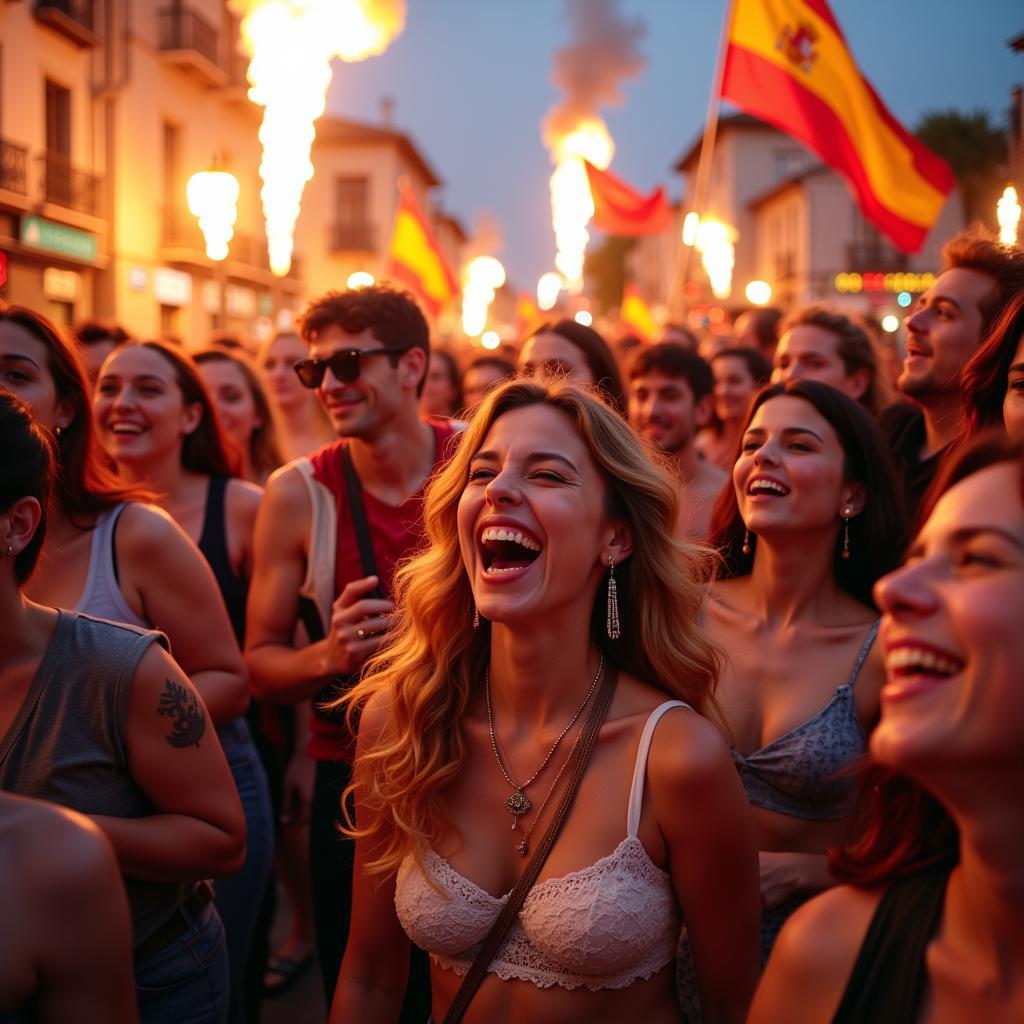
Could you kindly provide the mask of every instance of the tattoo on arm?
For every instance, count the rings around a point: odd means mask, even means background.
[[[194,693],[190,693],[185,687],[169,679],[165,679],[165,690],[161,696],[157,711],[159,715],[171,717],[173,721],[171,732],[166,738],[172,747],[183,748],[194,745],[198,747],[206,727],[206,719],[205,712]]]

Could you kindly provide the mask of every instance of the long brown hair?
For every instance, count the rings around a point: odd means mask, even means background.
[[[427,548],[400,567],[395,577],[396,610],[388,642],[368,664],[363,680],[344,699],[353,714],[371,695],[386,694],[389,720],[379,745],[361,754],[359,795],[375,823],[360,829],[349,819],[349,834],[370,839],[378,854],[367,869],[376,873],[394,870],[408,852],[418,856],[443,833],[445,822],[440,796],[459,774],[466,751],[460,725],[482,682],[489,658],[491,627],[486,621],[473,631],[473,596],[458,542],[457,509],[468,478],[470,464],[496,420],[511,411],[541,404],[562,412],[571,421],[606,482],[609,513],[628,522],[635,547],[616,572],[621,614],[621,638],[608,639],[605,618],[607,584],[599,586],[589,627],[591,640],[623,671],[691,704],[697,711],[717,716],[714,696],[720,657],[699,626],[712,558],[710,550],[676,536],[679,492],[666,466],[656,461],[618,414],[588,389],[565,382],[517,380],[501,385],[485,397],[449,463],[428,485],[423,513]]]
[[[55,495],[63,510],[73,524],[82,529],[91,528],[94,517],[126,501],[152,502],[154,497],[151,491],[121,478],[97,439],[93,418],[88,376],[77,348],[56,325],[43,315],[23,306],[0,306],[0,321],[16,324],[45,346],[47,369],[53,380],[57,398],[71,409],[72,418],[55,439],[58,459]]]

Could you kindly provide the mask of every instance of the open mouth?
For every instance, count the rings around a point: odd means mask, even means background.
[[[493,575],[524,569],[534,562],[539,556],[542,550],[541,544],[530,533],[514,528],[493,526],[485,528],[481,533],[480,539],[481,560],[486,574]]]
[[[122,422],[111,424],[109,428],[111,433],[119,435],[132,436],[136,436],[142,434],[145,428],[137,424]]]
[[[784,485],[774,480],[762,477],[750,481],[745,492],[750,495],[785,496],[790,493],[790,489]]]
[[[886,655],[886,669],[892,679],[908,679],[927,676],[928,677],[948,678],[960,672],[964,666],[964,662],[955,656],[915,645],[916,646],[901,646],[891,649]]]

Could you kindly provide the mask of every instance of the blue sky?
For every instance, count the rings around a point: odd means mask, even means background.
[[[395,123],[417,141],[445,182],[443,201],[471,231],[481,211],[493,211],[504,234],[499,255],[516,287],[532,292],[539,274],[551,269],[554,252],[547,186],[551,165],[540,135],[541,121],[562,94],[551,82],[553,53],[570,40],[562,0],[408,0],[407,27],[384,55],[358,64],[336,64],[328,108],[336,114],[376,122],[381,95],[396,99]],[[895,115],[910,127],[928,109],[953,107],[964,110],[983,108],[1003,122],[1014,84],[1024,84],[1024,56],[1011,53],[1005,42],[1024,30],[1024,5],[1015,0],[833,0],[832,8],[861,67]],[[643,18],[649,31],[641,47],[648,60],[644,73],[624,85],[622,107],[601,110],[618,148],[611,169],[643,190],[664,182],[676,196],[681,183],[670,167],[702,128],[725,0],[620,0],[623,15]]]

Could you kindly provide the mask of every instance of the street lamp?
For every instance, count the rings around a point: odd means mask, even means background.
[[[186,193],[190,212],[197,217],[206,243],[206,255],[213,261],[224,261],[228,254],[228,244],[233,236],[233,229],[237,216],[237,204],[240,189],[237,178],[228,172],[212,170],[192,174],[187,184]]]
[[[1018,200],[1018,195],[1014,186],[1008,185],[997,204],[997,217],[1000,228],[1000,242],[1009,245],[1016,245],[1018,225],[1021,217],[1022,210]]]

